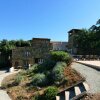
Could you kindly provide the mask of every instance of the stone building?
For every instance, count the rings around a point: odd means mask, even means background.
[[[49,56],[50,46],[51,48],[50,43],[50,39],[42,38],[33,38],[31,41],[31,47],[18,47],[12,50],[12,66],[16,68],[21,67],[28,67],[36,63],[43,63],[43,61]]]
[[[78,50],[77,45],[76,43],[75,45],[74,37],[78,34],[79,34],[81,30],[79,29],[73,29],[69,31],[68,34],[68,49],[69,53],[73,54],[74,55],[78,54],[77,53],[77,48]]]
[[[67,46],[68,42],[55,41],[50,42],[52,43],[52,50],[63,51],[67,51]]]

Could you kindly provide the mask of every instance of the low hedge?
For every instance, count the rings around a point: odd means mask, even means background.
[[[44,93],[45,100],[54,100],[56,95],[57,95],[58,91],[58,89],[56,87],[52,86],[51,86],[47,88]]]
[[[45,86],[47,82],[47,79],[45,75],[46,74],[40,73],[36,74],[35,74],[32,79],[32,84],[35,86]]]
[[[62,62],[66,62],[68,65],[72,62],[72,58],[67,52],[61,51],[52,51],[51,54],[51,59],[57,62],[62,61]]]

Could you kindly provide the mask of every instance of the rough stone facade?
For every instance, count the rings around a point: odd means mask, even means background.
[[[63,51],[67,51],[68,48],[67,47],[68,43],[66,42],[62,42],[64,41],[60,42],[62,41],[53,41],[51,42],[53,47],[52,50]]]
[[[73,29],[69,31],[68,34],[69,35],[68,38],[68,49],[69,53],[73,54],[74,55],[78,54],[77,53],[78,47],[77,49],[77,44],[75,44],[74,37],[75,36],[80,33],[81,30],[79,29]]]
[[[12,50],[12,66],[16,68],[21,67],[28,67],[36,63],[41,63],[49,56],[50,46],[50,39],[40,38],[33,38],[31,41],[31,45],[32,43],[31,47],[17,47],[17,48]]]

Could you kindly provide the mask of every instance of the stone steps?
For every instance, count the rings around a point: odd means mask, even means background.
[[[82,82],[70,88],[67,88],[69,89],[62,92],[57,94],[59,95],[56,96],[56,100],[76,100],[76,98],[78,98],[86,93],[89,89],[89,84],[88,86],[87,82]]]

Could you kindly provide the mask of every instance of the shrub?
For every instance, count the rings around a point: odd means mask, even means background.
[[[34,64],[34,65],[30,67],[30,68],[26,70],[28,76],[29,74],[30,76],[30,74],[35,72],[36,69],[37,71],[38,65],[39,64]]]
[[[56,62],[50,59],[46,60],[43,64],[43,66],[44,66],[46,70],[50,70],[55,66]]]
[[[33,70],[33,72],[36,68],[37,70],[38,64],[35,64],[31,66],[30,69],[31,70]]]
[[[46,85],[47,81],[47,79],[45,75],[46,74],[41,73],[43,74],[40,73],[39,74],[35,74],[35,75],[32,80],[32,84],[35,86],[42,86]]]
[[[47,88],[44,93],[45,99],[46,100],[53,100],[57,94],[58,93],[58,89],[56,87],[52,86],[51,86]]]
[[[46,71],[45,74],[48,80],[47,84],[48,83],[47,85],[49,85],[53,84],[54,80],[53,82],[52,75],[52,70],[50,71]]]
[[[64,62],[58,62],[57,61],[56,66],[60,66],[65,68],[66,66],[67,68],[67,64]]]
[[[71,56],[67,53],[63,51],[52,51],[51,54],[51,59],[57,62],[62,61],[68,63],[66,64],[70,64],[72,60]]]
[[[65,64],[64,66],[63,63],[58,62],[53,69],[52,72],[53,76],[52,74],[54,82],[60,82],[64,77],[64,68]]]
[[[16,75],[15,79],[15,83],[18,84],[23,80],[24,80],[24,76],[19,73],[19,74]]]
[[[30,98],[30,100],[45,100],[43,95],[41,95],[38,93],[35,94],[35,95]]]
[[[21,75],[27,75],[27,71],[26,70],[22,70],[18,73]]]
[[[55,65],[57,63],[54,61],[49,59],[47,60],[42,64],[38,65],[37,69],[34,71],[40,73],[51,70]]]
[[[37,94],[36,95],[31,97],[30,99],[33,100],[39,100],[39,96],[41,95]]]

